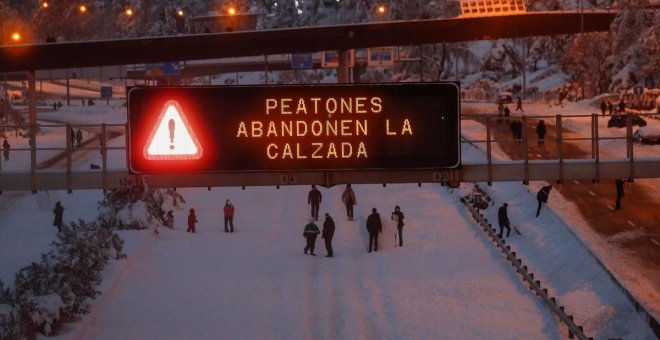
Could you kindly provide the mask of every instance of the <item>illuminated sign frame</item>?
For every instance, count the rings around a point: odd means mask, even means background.
[[[379,170],[446,169],[459,167],[460,161],[460,90],[457,82],[437,83],[352,84],[332,85],[223,86],[211,87],[133,87],[128,90],[128,171],[135,174],[162,173],[212,173],[254,171]],[[187,131],[194,139],[200,151],[199,157],[162,151],[162,154],[147,155],[146,151],[149,143],[154,143],[154,135],[163,122],[168,103],[175,106],[183,122],[176,125],[176,139],[173,133],[157,143],[178,143],[181,139],[179,131]]]

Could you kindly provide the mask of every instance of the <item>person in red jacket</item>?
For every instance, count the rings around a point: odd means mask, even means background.
[[[188,218],[188,227],[186,231],[189,232],[195,233],[195,225],[198,221],[196,216],[195,214],[195,210],[191,208],[190,211]]]
[[[235,209],[233,205],[229,199],[227,199],[224,208],[224,228],[225,232],[229,232],[234,233],[233,218],[235,210]],[[228,230],[228,226],[229,224],[229,228]]]

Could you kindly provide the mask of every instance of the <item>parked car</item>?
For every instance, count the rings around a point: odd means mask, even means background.
[[[496,103],[499,104],[508,104],[513,103],[513,97],[511,92],[501,92],[498,96]]]
[[[634,132],[633,137],[633,141],[637,143],[644,144],[652,145],[656,144],[660,144],[660,129],[652,127],[643,127],[638,129]]]
[[[628,126],[627,125],[627,116],[623,115],[612,115],[607,124],[608,128],[613,127],[619,127],[619,128]],[[635,126],[643,127],[647,125],[647,122],[642,118],[636,115],[631,115],[632,119],[632,125]]]

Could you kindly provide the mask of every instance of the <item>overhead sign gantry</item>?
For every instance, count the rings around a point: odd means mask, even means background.
[[[459,86],[455,83],[407,83],[399,84],[279,86],[191,87],[135,87],[128,91],[129,151],[129,171],[135,174],[189,173],[211,173],[261,171],[404,170],[456,168],[460,162]]]

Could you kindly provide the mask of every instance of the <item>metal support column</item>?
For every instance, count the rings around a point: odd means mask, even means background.
[[[35,171],[37,166],[36,159],[36,74],[34,70],[30,70],[28,73],[28,105],[29,127],[29,141],[31,153],[31,189],[32,193],[36,193],[36,178]]]
[[[339,50],[339,65],[337,71],[337,82],[341,84],[350,83],[349,70],[349,50]]]
[[[492,161],[491,128],[491,118],[489,115],[486,119],[486,138],[487,154],[488,180],[487,184],[492,187],[493,170],[492,165]]]
[[[629,179],[634,179],[634,146],[632,136],[632,115],[627,113],[626,122],[626,137],[627,153],[627,157],[629,161]]]
[[[69,71],[67,68],[66,73],[66,90],[67,106],[70,106],[70,92],[69,75]]]
[[[269,78],[268,61],[268,55],[264,55],[264,80],[266,85],[270,84],[269,83]]]
[[[561,115],[557,114],[556,117],[556,144],[557,156],[559,168],[559,177],[558,184],[563,183],[564,179],[564,173],[563,150],[563,136],[562,120]]]
[[[67,192],[70,193],[72,192],[72,180],[71,175],[73,146],[74,140],[72,136],[73,129],[68,122],[66,125],[66,180],[66,184]]]
[[[592,183],[599,183],[600,179],[600,166],[599,143],[599,135],[598,118],[598,114],[592,114],[592,154],[595,161],[595,177]]]
[[[107,146],[106,133],[106,125],[104,122],[101,126],[101,137],[100,135],[101,143],[102,165],[102,188],[104,193],[108,190],[107,168],[107,149],[106,144]]]
[[[522,155],[524,163],[524,175],[523,184],[528,185],[529,183],[529,168],[528,145],[528,131],[527,133],[528,125],[528,121],[527,116],[523,115],[522,118],[522,123],[523,127],[522,132],[523,133],[522,138]]]

